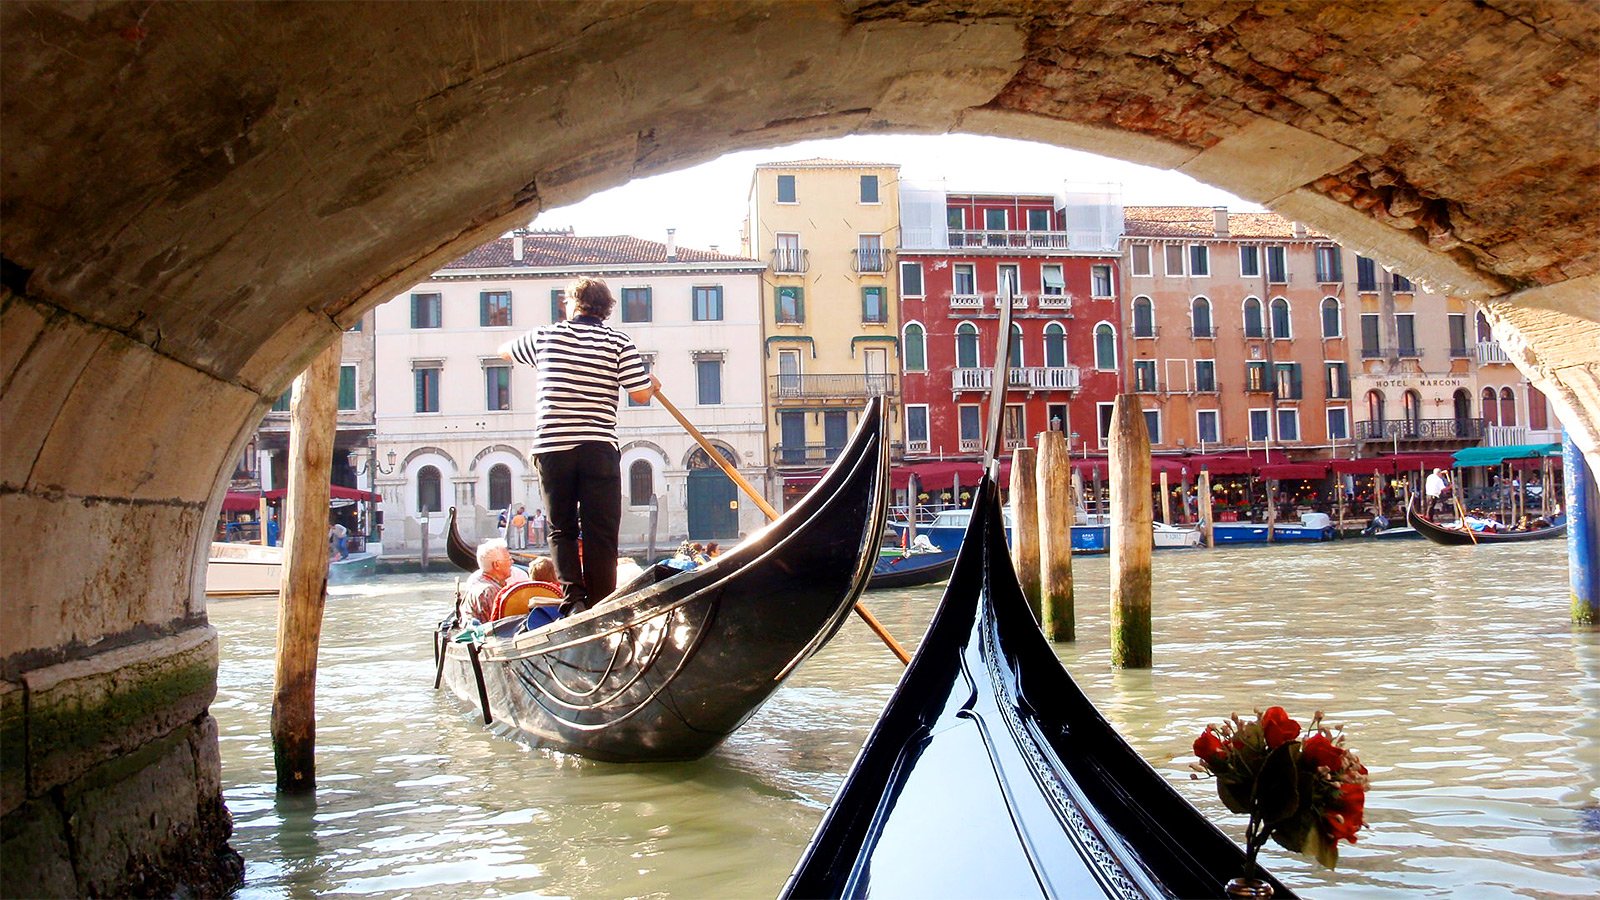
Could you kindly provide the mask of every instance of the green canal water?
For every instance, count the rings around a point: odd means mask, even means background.
[[[1391,541],[1163,552],[1155,557],[1154,669],[1127,673],[1109,667],[1106,558],[1077,560],[1078,642],[1057,647],[1072,675],[1144,757],[1237,840],[1244,822],[1223,810],[1210,783],[1188,780],[1189,744],[1204,725],[1232,713],[1279,703],[1304,721],[1318,708],[1346,730],[1373,777],[1365,831],[1332,874],[1272,846],[1263,861],[1299,893],[1316,897],[1397,895],[1579,897],[1600,894],[1600,635],[1569,628],[1563,542],[1475,550]],[[314,801],[275,799],[269,724],[277,611],[271,601],[219,601],[208,611],[223,640],[217,702],[225,796],[237,823],[233,843],[247,861],[243,898],[499,896],[701,898],[772,897],[781,887],[894,686],[901,667],[856,618],[714,754],[694,763],[619,767],[534,749],[484,729],[472,708],[431,687],[430,629],[449,607],[454,578],[441,574],[398,576],[330,591],[318,682],[318,792]],[[941,586],[867,594],[872,611],[909,647],[932,617]]]

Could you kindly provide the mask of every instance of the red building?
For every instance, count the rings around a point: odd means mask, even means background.
[[[909,197],[902,191],[902,245],[898,254],[906,470],[915,471],[934,500],[952,484],[951,472],[965,470],[961,483],[975,482],[976,468],[932,464],[980,460],[986,443],[987,403],[993,371],[1001,297],[1008,285],[1013,307],[1008,404],[1004,417],[1005,449],[1013,449],[1047,428],[1066,431],[1074,452],[1099,451],[1104,445],[1111,404],[1119,389],[1120,307],[1118,298],[1120,206],[1105,203],[1065,205],[1049,194],[943,195],[944,227],[916,228],[917,206],[931,199]]]

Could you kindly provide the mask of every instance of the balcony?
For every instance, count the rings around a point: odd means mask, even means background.
[[[893,396],[897,394],[896,376],[888,374],[822,374],[818,375],[778,375],[769,377],[770,397],[779,400],[863,400],[875,396]]]
[[[1480,441],[1485,435],[1484,421],[1480,418],[1448,418],[1444,419],[1410,419],[1379,421],[1361,421],[1356,423],[1354,435],[1356,441]]]
[[[886,269],[888,252],[882,249],[859,249],[852,251],[854,270],[858,273],[884,273]]]
[[[1191,326],[1191,337],[1199,339],[1215,339],[1218,333],[1215,327],[1197,327]]]
[[[969,438],[963,437],[959,439],[959,451],[967,453],[982,451],[982,441],[977,438]]]
[[[1390,347],[1369,347],[1363,346],[1360,351],[1362,359],[1379,359],[1394,356],[1401,358],[1420,358],[1425,351],[1414,346],[1404,346],[1396,348]]]
[[[926,454],[931,452],[931,442],[927,439],[909,440],[906,443],[906,450],[907,454]]]
[[[1071,308],[1071,296],[1064,293],[1043,293],[1038,296],[1038,305],[1041,310],[1066,310]]]
[[[1153,339],[1159,337],[1161,329],[1160,326],[1147,323],[1141,324],[1136,322],[1132,330],[1132,336],[1136,339]]]
[[[1479,364],[1501,364],[1510,365],[1511,361],[1508,355],[1498,341],[1490,340],[1477,342],[1476,355]]]
[[[1068,233],[1055,231],[967,230],[949,230],[948,235],[950,247],[991,248],[1012,248],[1058,250],[1070,250],[1071,245]]]
[[[952,293],[950,297],[949,305],[951,309],[981,310],[983,306],[983,298],[981,294],[964,294]]]
[[[787,446],[780,444],[773,448],[773,461],[777,466],[822,466],[832,463],[844,448],[842,444],[838,446],[808,443],[796,446]]]
[[[808,255],[809,251],[796,248],[780,248],[774,250],[771,255],[771,267],[773,272],[787,274],[799,274],[807,272],[809,267]]]
[[[1058,367],[1013,367],[1008,370],[1008,383],[1011,387],[1034,391],[1077,391],[1080,386],[1080,372],[1077,366]],[[957,392],[966,391],[989,391],[992,385],[993,367],[980,367],[976,368],[956,368],[952,370],[952,390]]]

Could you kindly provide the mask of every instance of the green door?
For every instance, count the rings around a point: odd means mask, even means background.
[[[736,485],[720,470],[715,468],[699,468],[688,471],[687,494],[687,509],[689,537],[694,540],[720,540],[738,537],[738,510],[734,504],[738,498]]]

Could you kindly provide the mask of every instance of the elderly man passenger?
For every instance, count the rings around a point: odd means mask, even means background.
[[[468,579],[463,589],[468,613],[482,622],[489,622],[494,614],[495,598],[506,585],[529,581],[528,575],[513,565],[507,541],[500,538],[492,538],[482,542],[476,550],[478,569]]]

